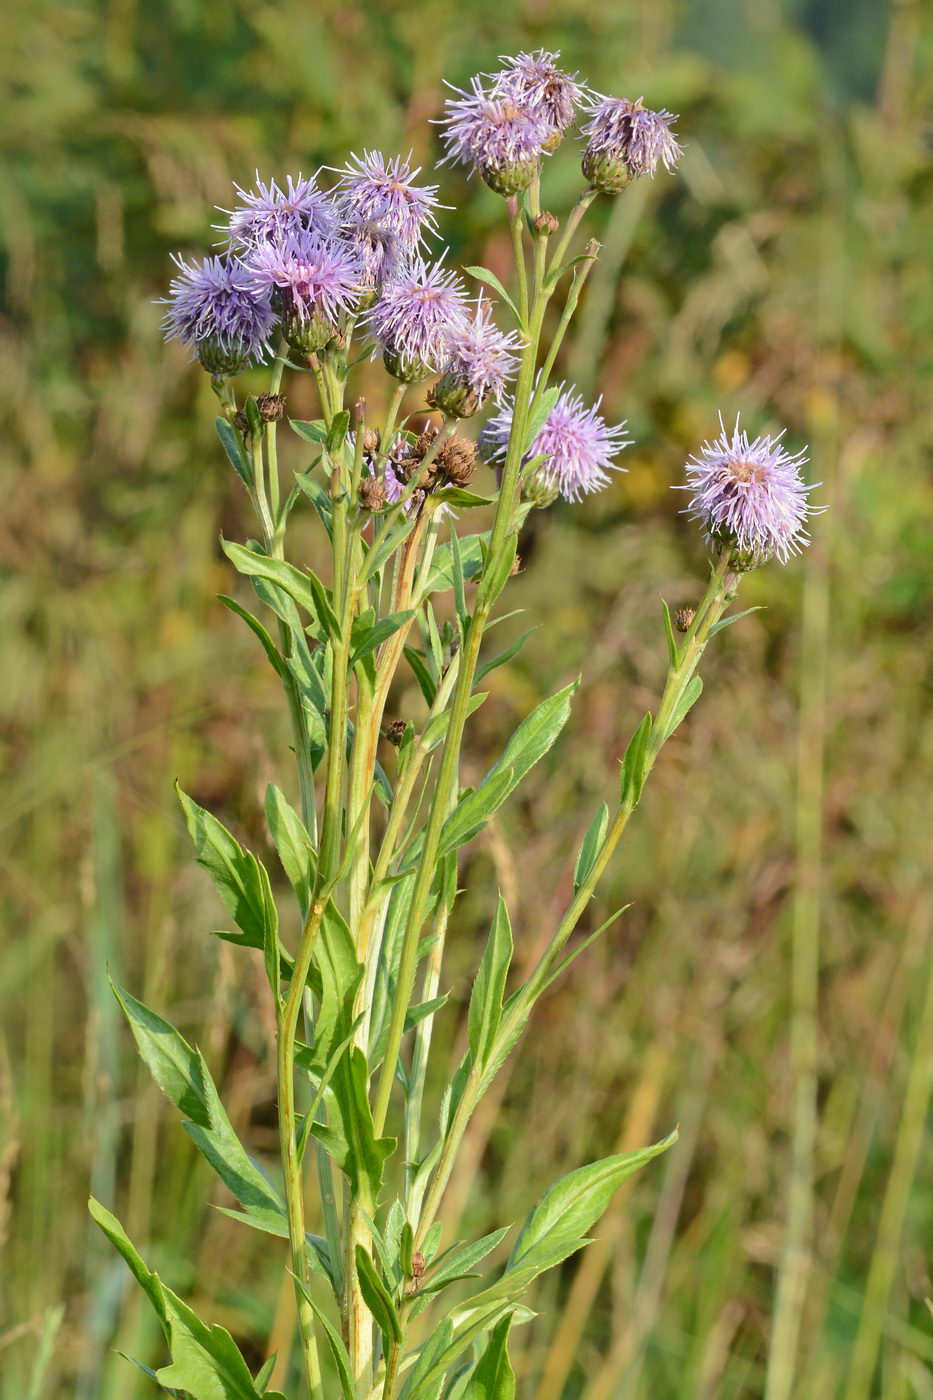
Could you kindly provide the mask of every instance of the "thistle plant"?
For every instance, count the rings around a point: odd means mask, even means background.
[[[504,199],[514,254],[512,293],[485,267],[453,268],[429,246],[439,230],[438,186],[423,183],[407,158],[368,150],[330,171],[237,189],[221,255],[179,265],[167,299],[166,331],[196,353],[218,397],[217,435],[255,513],[256,538],[222,543],[231,564],[253,587],[256,611],[227,595],[220,600],[249,626],[285,693],[296,773],[266,793],[267,829],[294,895],[287,910],[276,905],[271,874],[213,815],[179,793],[195,852],[233,922],[219,937],[261,956],[275,1017],[279,1164],[258,1164],[237,1140],[204,1060],[160,1014],[116,988],[143,1059],[239,1207],[227,1214],[273,1238],[269,1268],[291,1273],[299,1325],[295,1360],[270,1356],[255,1376],[228,1331],[203,1321],[148,1268],[113,1216],[95,1201],[91,1210],[149,1297],[164,1331],[169,1360],[150,1376],[165,1392],[205,1399],[290,1395],[365,1400],[514,1397],[515,1383],[507,1352],[510,1328],[529,1316],[524,1298],[534,1279],[580,1249],[620,1183],[677,1137],[583,1166],[558,1180],[530,1210],[505,1262],[484,1278],[477,1266],[505,1240],[508,1224],[477,1241],[458,1241],[445,1221],[445,1192],[473,1114],[506,1058],[515,1051],[540,995],[617,918],[574,938],[664,746],[700,695],[703,651],[725,625],[743,572],[805,545],[809,489],[779,439],[723,430],[686,465],[687,512],[701,524],[711,555],[709,584],[691,608],[661,611],[669,671],[655,711],[643,717],[623,753],[620,777],[586,827],[574,869],[573,894],[527,979],[509,978],[514,936],[505,900],[489,891],[489,933],[469,991],[466,1052],[436,1113],[425,1096],[435,1028],[456,1016],[442,989],[445,942],[457,936],[458,854],[506,802],[568,724],[575,683],[539,703],[521,722],[475,787],[461,781],[461,756],[488,675],[515,655],[517,644],[491,655],[486,644],[516,564],[522,525],[531,511],[608,487],[630,437],[566,383],[550,381],[599,246],[579,232],[592,201],[679,159],[671,114],[590,93],[544,51],[511,58],[449,99],[440,128],[448,159],[464,164]],[[582,115],[584,183],[577,204],[560,220],[540,204],[545,163]],[[320,416],[289,424],[307,450],[306,468],[285,482],[277,454],[286,373],[313,377]],[[299,510],[317,520],[315,569],[289,557],[288,524]],[[381,357],[388,379],[377,411],[356,395],[353,379]],[[414,676],[424,701],[419,713],[400,718],[391,707],[398,674]],[[265,364],[269,378],[264,393],[242,392],[236,375]],[[478,434],[462,427],[485,409],[488,419]],[[322,1234],[308,1230],[311,1200]]]

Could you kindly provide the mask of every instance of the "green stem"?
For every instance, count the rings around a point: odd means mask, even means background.
[[[523,987],[516,993],[502,1017],[496,1041],[497,1047],[511,1047],[521,1032],[535,1002],[554,971],[558,959],[587,906],[622,837],[637,801],[630,797],[621,803],[587,879],[581,884],[550,941]],[[714,625],[734,598],[734,580],[729,571],[728,552],[720,558],[700,607],[705,619],[699,630],[685,639],[674,665],[670,669],[653,728],[646,764],[646,777],[667,737],[667,728],[681,696],[693,677]],[[435,1220],[465,1132],[477,1104],[486,1087],[484,1068],[473,1064],[446,1136],[417,1227],[417,1241],[421,1243]],[[494,1061],[498,1050],[494,1047],[489,1060]]]
[[[524,237],[524,220],[518,198],[513,195],[508,197],[507,202],[518,291],[518,303],[522,330],[527,326],[529,308],[527,271],[525,258]]]

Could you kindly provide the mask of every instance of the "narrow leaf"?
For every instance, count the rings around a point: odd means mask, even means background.
[[[661,603],[669,657],[669,663],[672,668],[676,665],[678,650],[673,628],[670,610],[666,601],[662,598]]]
[[[674,709],[665,737],[666,740],[680,725],[689,711],[699,698],[703,688],[702,678],[698,675],[694,675],[682,693]]]
[[[644,783],[649,741],[652,729],[652,716],[648,712],[640,722],[626,749],[622,762],[621,779],[621,804],[634,807],[639,801]]]
[[[216,431],[231,465],[247,486],[251,489],[253,482],[253,472],[251,458],[245,447],[242,436],[225,418],[218,416],[215,420]]]
[[[591,872],[604,841],[608,826],[609,812],[608,805],[604,802],[599,807],[584,837],[577,859],[573,878],[574,890],[578,890],[586,881]]]
[[[280,677],[285,677],[287,673],[286,665],[269,633],[256,617],[234,599],[224,594],[217,594],[219,601],[231,611],[243,619],[258,638],[271,664]]]
[[[357,1243],[355,1250],[355,1256],[360,1289],[364,1300],[380,1329],[388,1341],[399,1344],[403,1337],[401,1325],[396,1308],[367,1250]]]
[[[518,309],[498,277],[490,270],[482,266],[466,266],[463,270],[475,279],[493,287],[501,298],[509,307],[513,313],[517,322],[521,323],[521,317]]]
[[[507,907],[500,893],[483,957],[474,984],[469,1006],[468,1021],[469,1044],[474,1063],[482,1069],[496,1037],[501,1015],[504,989],[513,951],[513,940]]]
[[[515,1400],[516,1388],[515,1375],[507,1354],[508,1337],[513,1318],[510,1312],[492,1330],[487,1346],[476,1366],[463,1393],[462,1400]]]

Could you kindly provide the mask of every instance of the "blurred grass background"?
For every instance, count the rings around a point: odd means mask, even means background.
[[[519,1061],[476,1124],[451,1198],[473,1234],[522,1215],[531,1195],[578,1161],[681,1127],[681,1144],[620,1197],[588,1251],[538,1291],[539,1319],[516,1336],[520,1394],[540,1400],[931,1399],[933,1182],[923,1136],[932,1065],[930,834],[930,168],[931,33],[919,0],[455,0],[244,3],[240,0],[37,0],[8,14],[0,56],[3,309],[0,366],[4,442],[0,658],[3,783],[0,848],[4,936],[0,1062],[0,1394],[4,1400],[150,1396],[154,1388],[112,1349],[159,1361],[152,1324],[84,1210],[89,1189],[115,1207],[170,1280],[254,1353],[271,1326],[288,1333],[265,1243],[205,1206],[224,1200],[135,1059],[106,984],[106,966],[203,1046],[251,1151],[275,1152],[270,1019],[258,969],[206,933],[218,915],[208,883],[192,864],[172,792],[173,777],[262,851],[261,793],[268,778],[290,779],[281,704],[247,633],[212,597],[232,584],[216,538],[248,531],[242,499],[214,441],[207,379],[160,336],[169,251],[207,246],[212,205],[229,205],[232,182],[338,162],[365,143],[431,160],[442,76],[459,83],[520,47],[554,47],[596,87],[675,109],[688,152],[677,177],[641,183],[594,214],[604,249],[564,371],[634,429],[627,474],[598,498],[536,517],[514,593],[542,624],[473,724],[469,759],[480,773],[533,700],[585,668],[570,735],[470,857],[447,981],[458,1001],[497,878],[513,907],[521,960],[530,960],[568,888],[575,847],[663,673],[658,597],[689,603],[705,574],[704,552],[670,490],[688,450],[740,407],[752,429],[786,424],[794,447],[809,440],[825,514],[805,560],[750,576],[742,600],[766,607],[724,634],[707,663],[705,696],[665,756],[592,919],[634,905],[538,1010]],[[448,172],[446,233],[455,259],[508,267],[499,201]],[[565,210],[580,178],[569,150],[549,164],[546,204]],[[457,1051],[457,1011],[446,1010],[437,1038]],[[788,1213],[798,1247],[781,1266]],[[783,1330],[771,1348],[781,1276]]]

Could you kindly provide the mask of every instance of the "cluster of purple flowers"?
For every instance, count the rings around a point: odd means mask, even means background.
[[[275,333],[303,355],[317,355],[355,325],[368,336],[391,374],[404,384],[438,376],[427,399],[450,418],[469,418],[491,398],[499,407],[479,437],[484,456],[494,465],[504,462],[513,428],[514,406],[505,393],[518,368],[520,337],[499,331],[482,296],[471,302],[461,277],[442,260],[427,260],[422,245],[437,232],[438,186],[418,183],[420,169],[408,158],[366,150],[332,171],[331,188],[301,174],[236,190],[237,200],[221,226],[227,250],[193,264],[179,257],[167,300],[166,333],[192,348],[210,373],[224,378],[270,356]],[[499,71],[474,77],[467,90],[454,89],[440,124],[446,157],[474,169],[498,193],[514,196],[529,187],[580,113],[584,173],[592,189],[616,194],[635,178],[674,168],[682,153],[669,112],[647,110],[642,101],[600,96],[558,67],[559,54],[543,50],[502,59]],[[730,549],[735,568],[751,567],[775,555],[783,561],[807,543],[808,492],[799,472],[806,457],[788,454],[777,437],[748,438],[736,422],[686,463],[690,508],[716,549]],[[612,426],[572,388],[559,387],[524,456],[524,498],[539,505],[561,496],[571,502],[609,485],[618,454],[630,444],[625,422]],[[389,453],[383,464],[383,488],[390,503],[403,490]]]
[[[501,71],[473,79],[469,91],[453,88],[455,96],[446,102],[442,138],[448,150],[445,159],[457,161],[476,171],[498,194],[513,195],[529,187],[538,173],[543,156],[554,152],[582,106],[586,119],[580,130],[587,141],[583,156],[583,172],[592,187],[603,193],[616,194],[632,179],[645,174],[653,176],[660,162],[670,171],[683,153],[670,126],[675,119],[671,112],[646,109],[642,102],[590,93],[577,79],[556,67],[559,54],[543,50],[504,59]]]

